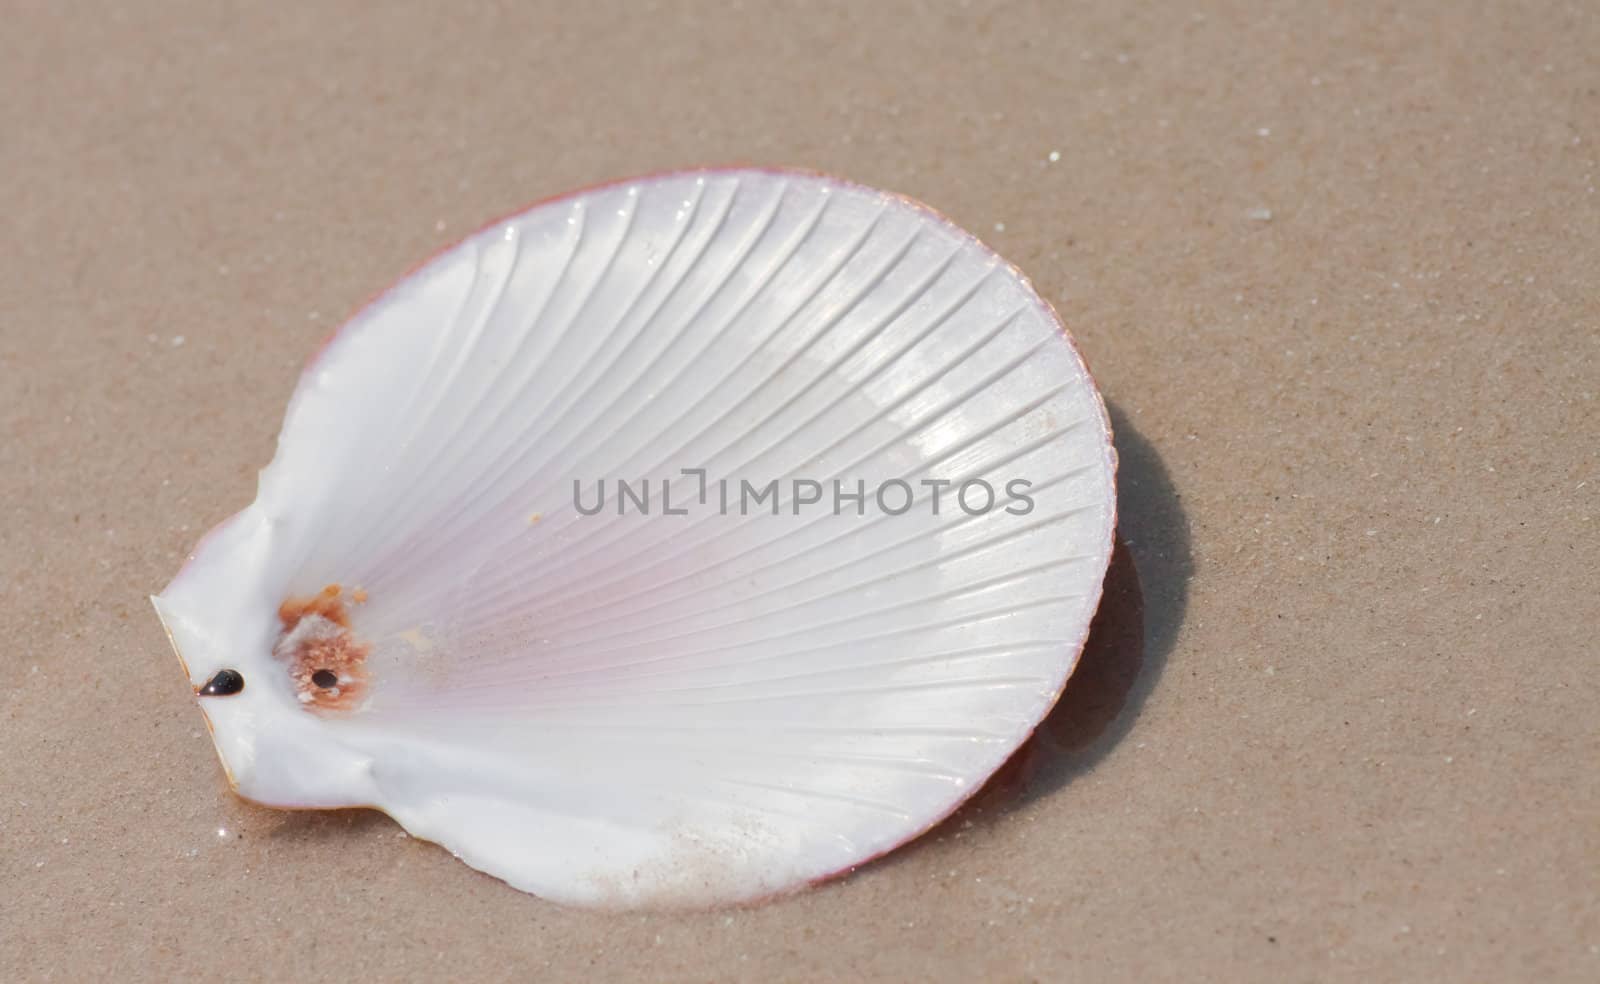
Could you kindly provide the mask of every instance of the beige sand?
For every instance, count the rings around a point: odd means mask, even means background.
[[[433,4],[372,16],[373,4],[61,3],[21,0],[0,11],[0,593],[0,979],[673,979],[1600,980],[1600,686],[1595,675],[1600,459],[1600,14],[1591,3],[1051,3],[625,4]],[[1061,306],[1118,414],[1127,554],[1095,652],[1027,761],[936,834],[840,882],[757,909],[697,915],[595,916],[512,892],[374,814],[291,815],[250,807],[230,795],[188,690],[148,604],[201,532],[250,500],[300,363],[341,317],[435,248],[518,204],[602,178],[730,160],[807,165],[923,198],[992,242]]]

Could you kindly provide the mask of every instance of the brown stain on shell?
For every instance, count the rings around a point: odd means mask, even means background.
[[[306,708],[321,712],[345,712],[358,708],[368,693],[369,678],[365,663],[371,648],[370,644],[357,639],[350,627],[349,614],[340,584],[330,584],[319,593],[309,597],[286,599],[279,607],[278,614],[282,628],[273,653],[287,664],[297,698]],[[358,604],[367,600],[366,591],[357,588],[351,593],[350,602]]]

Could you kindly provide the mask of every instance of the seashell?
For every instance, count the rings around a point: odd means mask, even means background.
[[[1113,544],[1115,455],[1101,398],[1057,317],[1017,270],[933,211],[901,197],[812,174],[761,169],[664,174],[575,192],[486,227],[412,272],[338,329],[303,372],[254,502],[208,534],[154,604],[194,688],[229,780],[241,797],[279,808],[370,807],[519,889],[565,903],[608,906],[713,904],[756,899],[844,872],[913,838],[958,807],[1030,734],[1058,697],[1083,645]]]

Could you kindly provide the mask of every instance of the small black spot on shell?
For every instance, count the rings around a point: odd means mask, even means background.
[[[326,689],[334,687],[338,682],[338,676],[333,672],[326,669],[319,669],[312,674],[312,682],[320,688]]]
[[[231,669],[223,669],[214,674],[197,692],[202,696],[227,696],[239,693],[244,689],[245,682],[243,677],[238,671]]]

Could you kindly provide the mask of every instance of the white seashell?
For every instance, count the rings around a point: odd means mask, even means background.
[[[208,534],[154,604],[197,691],[228,777],[242,797],[285,808],[373,807],[515,887],[563,902],[600,905],[706,904],[758,898],[845,871],[912,838],[955,809],[1026,739],[1057,698],[1084,642],[1112,547],[1115,457],[1101,399],[1058,319],[1015,268],[930,210],[897,196],[801,172],[729,170],[669,174],[579,191],[485,228],[409,275],[340,329],[304,372],[255,502]],[[740,514],[740,492],[779,488]],[[648,480],[649,515],[631,508]],[[586,516],[602,479],[605,509]]]

